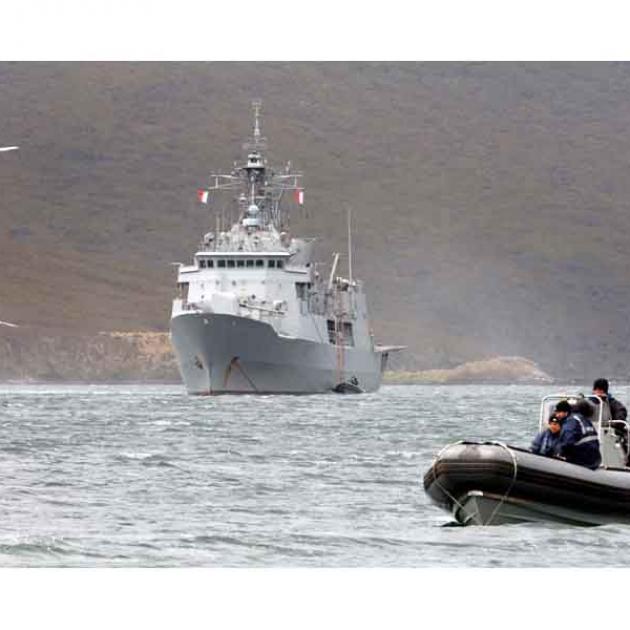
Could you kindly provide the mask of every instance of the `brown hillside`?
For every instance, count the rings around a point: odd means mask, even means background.
[[[367,283],[374,328],[380,341],[409,345],[394,366],[412,369],[452,366],[489,355],[526,356],[554,376],[589,378],[602,374],[624,378],[627,374],[630,309],[628,275],[630,112],[630,66],[626,63],[221,63],[0,63],[0,144],[20,144],[20,152],[0,154],[0,319],[73,333],[106,330],[167,330],[173,281],[172,261],[188,260],[202,232],[213,224],[213,216],[195,202],[195,191],[211,168],[227,168],[239,154],[241,142],[250,131],[250,99],[263,98],[263,129],[277,162],[288,160],[305,172],[307,212],[294,220],[295,231],[320,238],[320,258],[344,247],[344,212],[351,205],[356,225],[355,273]]]

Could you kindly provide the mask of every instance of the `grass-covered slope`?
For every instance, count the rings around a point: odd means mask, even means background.
[[[74,333],[107,330],[167,330],[174,275],[170,262],[188,260],[202,232],[215,225],[213,215],[196,203],[195,191],[210,170],[230,167],[251,127],[250,99],[263,98],[263,130],[278,164],[288,160],[305,172],[306,212],[295,216],[294,231],[319,238],[321,259],[345,248],[345,208],[352,207],[355,226],[355,273],[367,283],[374,329],[380,342],[407,344],[408,351],[393,361],[398,368],[452,367],[466,361],[496,355],[519,355],[533,360],[553,376],[627,375],[630,312],[628,282],[630,111],[630,64],[538,63],[385,63],[4,63],[0,65],[0,144],[20,144],[20,152],[0,154],[0,320]]]

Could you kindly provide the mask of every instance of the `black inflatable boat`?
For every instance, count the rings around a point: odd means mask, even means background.
[[[557,459],[536,455],[522,449],[497,443],[460,442],[444,448],[424,477],[424,490],[435,504],[453,514],[456,521],[462,524],[490,525],[531,521],[554,521],[584,525],[597,525],[615,522],[630,522],[630,470],[626,468],[601,468],[593,470]]]
[[[603,416],[605,410],[601,404],[596,423],[604,465],[594,471],[559,459],[534,454],[524,449],[497,442],[462,441],[446,446],[437,456],[424,477],[424,488],[433,503],[452,514],[457,522],[464,525],[493,525],[534,521],[552,521],[580,525],[598,525],[610,523],[630,523],[630,468],[625,467],[619,428]],[[539,426],[543,426],[553,403],[565,396],[551,396],[543,399]],[[627,424],[624,430],[630,436]]]
[[[358,381],[357,383],[350,381],[341,382],[334,387],[332,391],[335,393],[344,394],[356,394],[363,393],[363,391],[358,385]]]

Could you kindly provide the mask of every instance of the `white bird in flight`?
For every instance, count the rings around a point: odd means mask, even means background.
[[[17,146],[10,146],[6,147],[0,147],[0,152],[5,152],[10,151],[17,150],[20,148]]]

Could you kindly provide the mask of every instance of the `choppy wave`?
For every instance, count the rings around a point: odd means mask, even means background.
[[[0,469],[0,566],[189,566],[430,567],[629,566],[630,526],[579,528],[539,524],[484,528],[449,527],[449,517],[430,504],[422,491],[421,479],[436,452],[448,442],[461,438],[496,439],[526,446],[536,429],[538,400],[549,387],[385,387],[376,394],[354,397],[317,396],[298,398],[281,396],[200,398],[186,397],[180,387],[105,386],[29,387],[0,387],[3,405]],[[628,401],[629,388],[617,388],[617,396]]]

